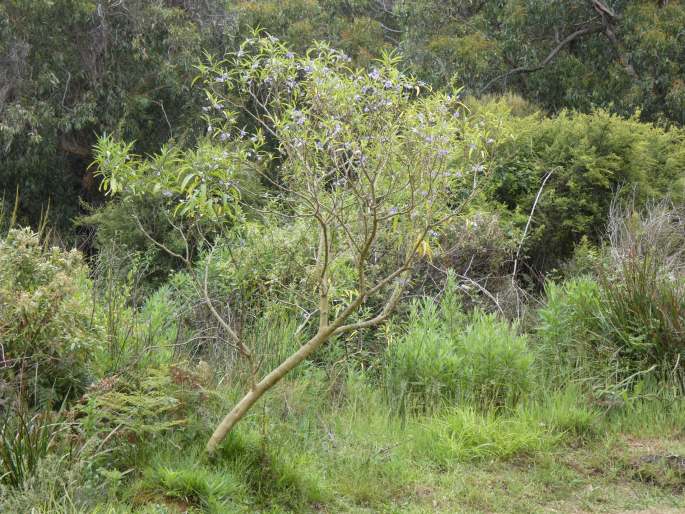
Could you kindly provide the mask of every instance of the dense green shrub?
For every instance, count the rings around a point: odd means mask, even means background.
[[[551,173],[538,200],[526,240],[527,253],[538,269],[548,269],[571,255],[574,246],[584,235],[597,242],[603,234],[614,193],[622,186],[622,195],[634,195],[637,206],[649,199],[669,194],[681,198],[684,190],[683,172],[685,168],[685,132],[677,129],[667,130],[641,122],[634,118],[625,119],[600,110],[587,114],[565,112],[550,118],[534,115],[514,117],[503,103],[494,102],[479,109],[500,114],[483,118],[493,125],[494,157],[491,194],[514,214],[520,227],[524,228],[546,175]]]
[[[518,335],[515,327],[491,314],[486,314],[477,310],[467,315],[462,312],[453,292],[448,289],[448,293],[439,305],[431,299],[414,304],[406,329],[399,337],[390,341],[387,352],[388,384],[392,397],[402,402],[418,402],[420,407],[427,402],[444,401],[461,401],[470,402],[484,408],[499,408],[516,404],[532,385],[534,357],[529,349],[525,336]]]
[[[78,397],[90,381],[90,364],[100,344],[101,331],[94,321],[94,306],[88,273],[78,252],[45,247],[37,234],[27,229],[10,231],[5,239],[0,242],[0,337],[3,365],[8,371],[8,380],[16,393],[21,393],[33,403],[59,402],[66,398]]]

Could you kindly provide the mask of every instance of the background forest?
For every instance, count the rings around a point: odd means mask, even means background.
[[[0,512],[627,512],[681,512],[685,477],[685,2],[673,0],[278,0],[5,0],[0,9]]]

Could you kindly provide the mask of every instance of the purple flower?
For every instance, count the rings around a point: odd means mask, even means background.
[[[304,124],[306,120],[306,116],[300,111],[298,110],[294,110],[293,113],[293,118],[296,124],[300,126]]]
[[[374,80],[378,80],[380,77],[380,73],[378,69],[374,68],[373,69],[369,74],[369,77],[373,79]]]
[[[391,89],[393,86],[393,82],[390,80],[386,80],[384,83],[384,88],[387,89]]]
[[[294,54],[292,52],[288,51],[285,55],[286,58],[288,59],[292,59],[294,58]]]
[[[230,139],[230,134],[227,132],[222,132],[220,135],[220,139],[223,143],[224,142]]]
[[[449,150],[445,149],[441,149],[437,152],[440,157],[444,157],[448,155],[449,154]]]

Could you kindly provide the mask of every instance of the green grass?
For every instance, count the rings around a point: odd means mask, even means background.
[[[359,374],[350,374],[333,402],[326,377],[316,373],[280,385],[260,408],[241,423],[215,457],[209,460],[202,451],[213,420],[199,419],[168,437],[152,438],[145,453],[98,494],[83,498],[76,482],[67,483],[67,495],[44,476],[30,486],[23,505],[18,497],[3,505],[6,512],[19,512],[29,503],[39,512],[163,513],[286,512],[416,513],[443,512],[483,513],[488,512],[613,512],[651,508],[658,512],[685,507],[685,477],[678,465],[663,456],[685,454],[685,408],[681,400],[671,401],[668,406],[648,396],[609,413],[589,406],[578,389],[572,386],[502,413],[484,412],[468,405],[454,405],[432,415],[420,414],[402,417],[392,413],[380,388]]]
[[[402,417],[392,413],[381,389],[358,374],[350,374],[333,402],[326,377],[316,373],[284,383],[269,396],[263,407],[242,422],[214,458],[208,459],[202,451],[211,424],[187,428],[192,435],[180,433],[151,442],[144,461],[134,463],[136,470],[117,484],[110,499],[80,512],[261,512],[266,513],[289,512],[413,513],[446,512],[484,513],[489,512],[619,512],[623,510],[653,508],[665,513],[670,508],[685,508],[685,478],[678,467],[657,456],[685,454],[685,435],[681,429],[685,407],[677,400],[668,409],[655,400],[645,399],[625,406],[610,414],[589,406],[578,389],[572,386],[502,413],[484,412],[468,405],[455,405],[432,415],[420,414]]]

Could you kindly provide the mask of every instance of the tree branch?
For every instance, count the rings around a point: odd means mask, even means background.
[[[549,64],[563,48],[575,40],[588,34],[604,31],[602,26],[590,26],[578,30],[569,35],[565,38],[538,64],[534,66],[523,66],[515,68],[494,78],[485,85],[479,92],[481,95],[490,88],[493,84],[516,74],[531,73],[541,70]]]

